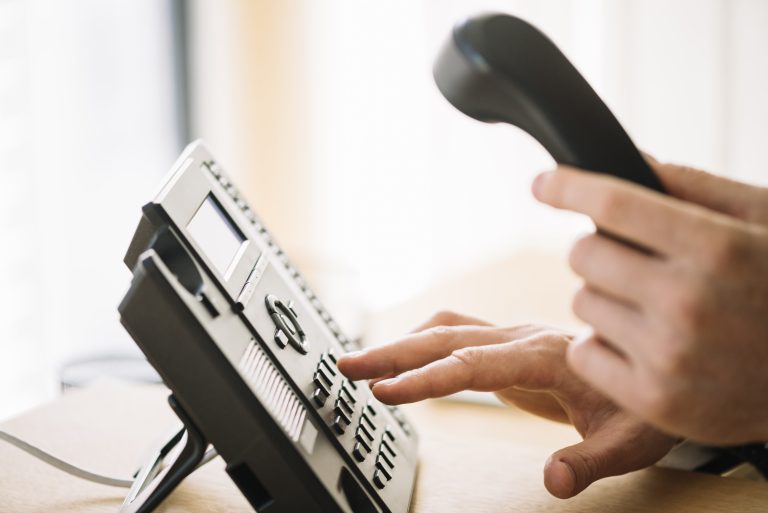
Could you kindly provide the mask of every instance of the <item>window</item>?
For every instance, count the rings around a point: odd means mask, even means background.
[[[175,158],[182,144],[174,37],[174,5],[171,1],[137,0],[0,0],[0,191],[0,232],[3,238],[0,253],[0,391],[0,419],[53,394],[58,386],[58,368],[70,358],[95,354],[139,353],[118,322],[116,307],[131,278],[121,261],[142,206]]]

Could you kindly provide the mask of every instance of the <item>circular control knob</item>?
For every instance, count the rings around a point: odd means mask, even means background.
[[[265,297],[266,308],[276,327],[274,338],[275,342],[282,348],[289,344],[301,354],[306,354],[309,348],[309,344],[306,340],[306,335],[298,321],[298,316],[293,307],[292,301],[286,304],[274,295],[270,294]]]

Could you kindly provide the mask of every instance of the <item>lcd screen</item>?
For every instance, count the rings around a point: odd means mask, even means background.
[[[212,195],[208,195],[187,226],[187,230],[208,258],[222,275],[226,275],[227,271],[239,253],[240,248],[245,241],[245,237],[241,233],[226,215]]]

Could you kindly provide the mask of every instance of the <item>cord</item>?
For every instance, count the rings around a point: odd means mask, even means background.
[[[62,471],[79,478],[105,485],[117,487],[130,488],[133,483],[133,479],[122,479],[114,478],[93,473],[75,466],[60,459],[16,437],[4,431],[0,430],[0,438],[21,450],[46,463]]]
[[[0,430],[0,439],[44,462],[66,473],[85,480],[109,486],[126,488],[130,488],[134,484],[134,479],[125,479],[115,478],[94,473],[80,468],[64,461],[4,431]],[[219,454],[212,448],[207,450],[203,458],[196,468],[201,467],[216,457]]]

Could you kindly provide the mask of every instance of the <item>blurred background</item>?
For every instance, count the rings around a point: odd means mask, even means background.
[[[577,328],[569,310],[570,296],[578,284],[565,265],[568,245],[591,225],[577,216],[551,210],[534,202],[528,192],[534,176],[554,163],[529,136],[511,127],[483,125],[462,116],[444,101],[431,80],[431,60],[456,20],[481,11],[505,11],[527,18],[553,38],[607,102],[639,146],[660,159],[686,163],[747,181],[768,183],[762,147],[768,140],[768,3],[761,0],[378,0],[0,0],[0,249],[0,420],[55,396],[72,362],[107,356],[138,357],[138,351],[119,324],[116,308],[131,279],[121,260],[144,205],[186,142],[202,137],[347,331],[373,344],[394,337],[438,309],[455,309],[500,323],[535,322]]]

